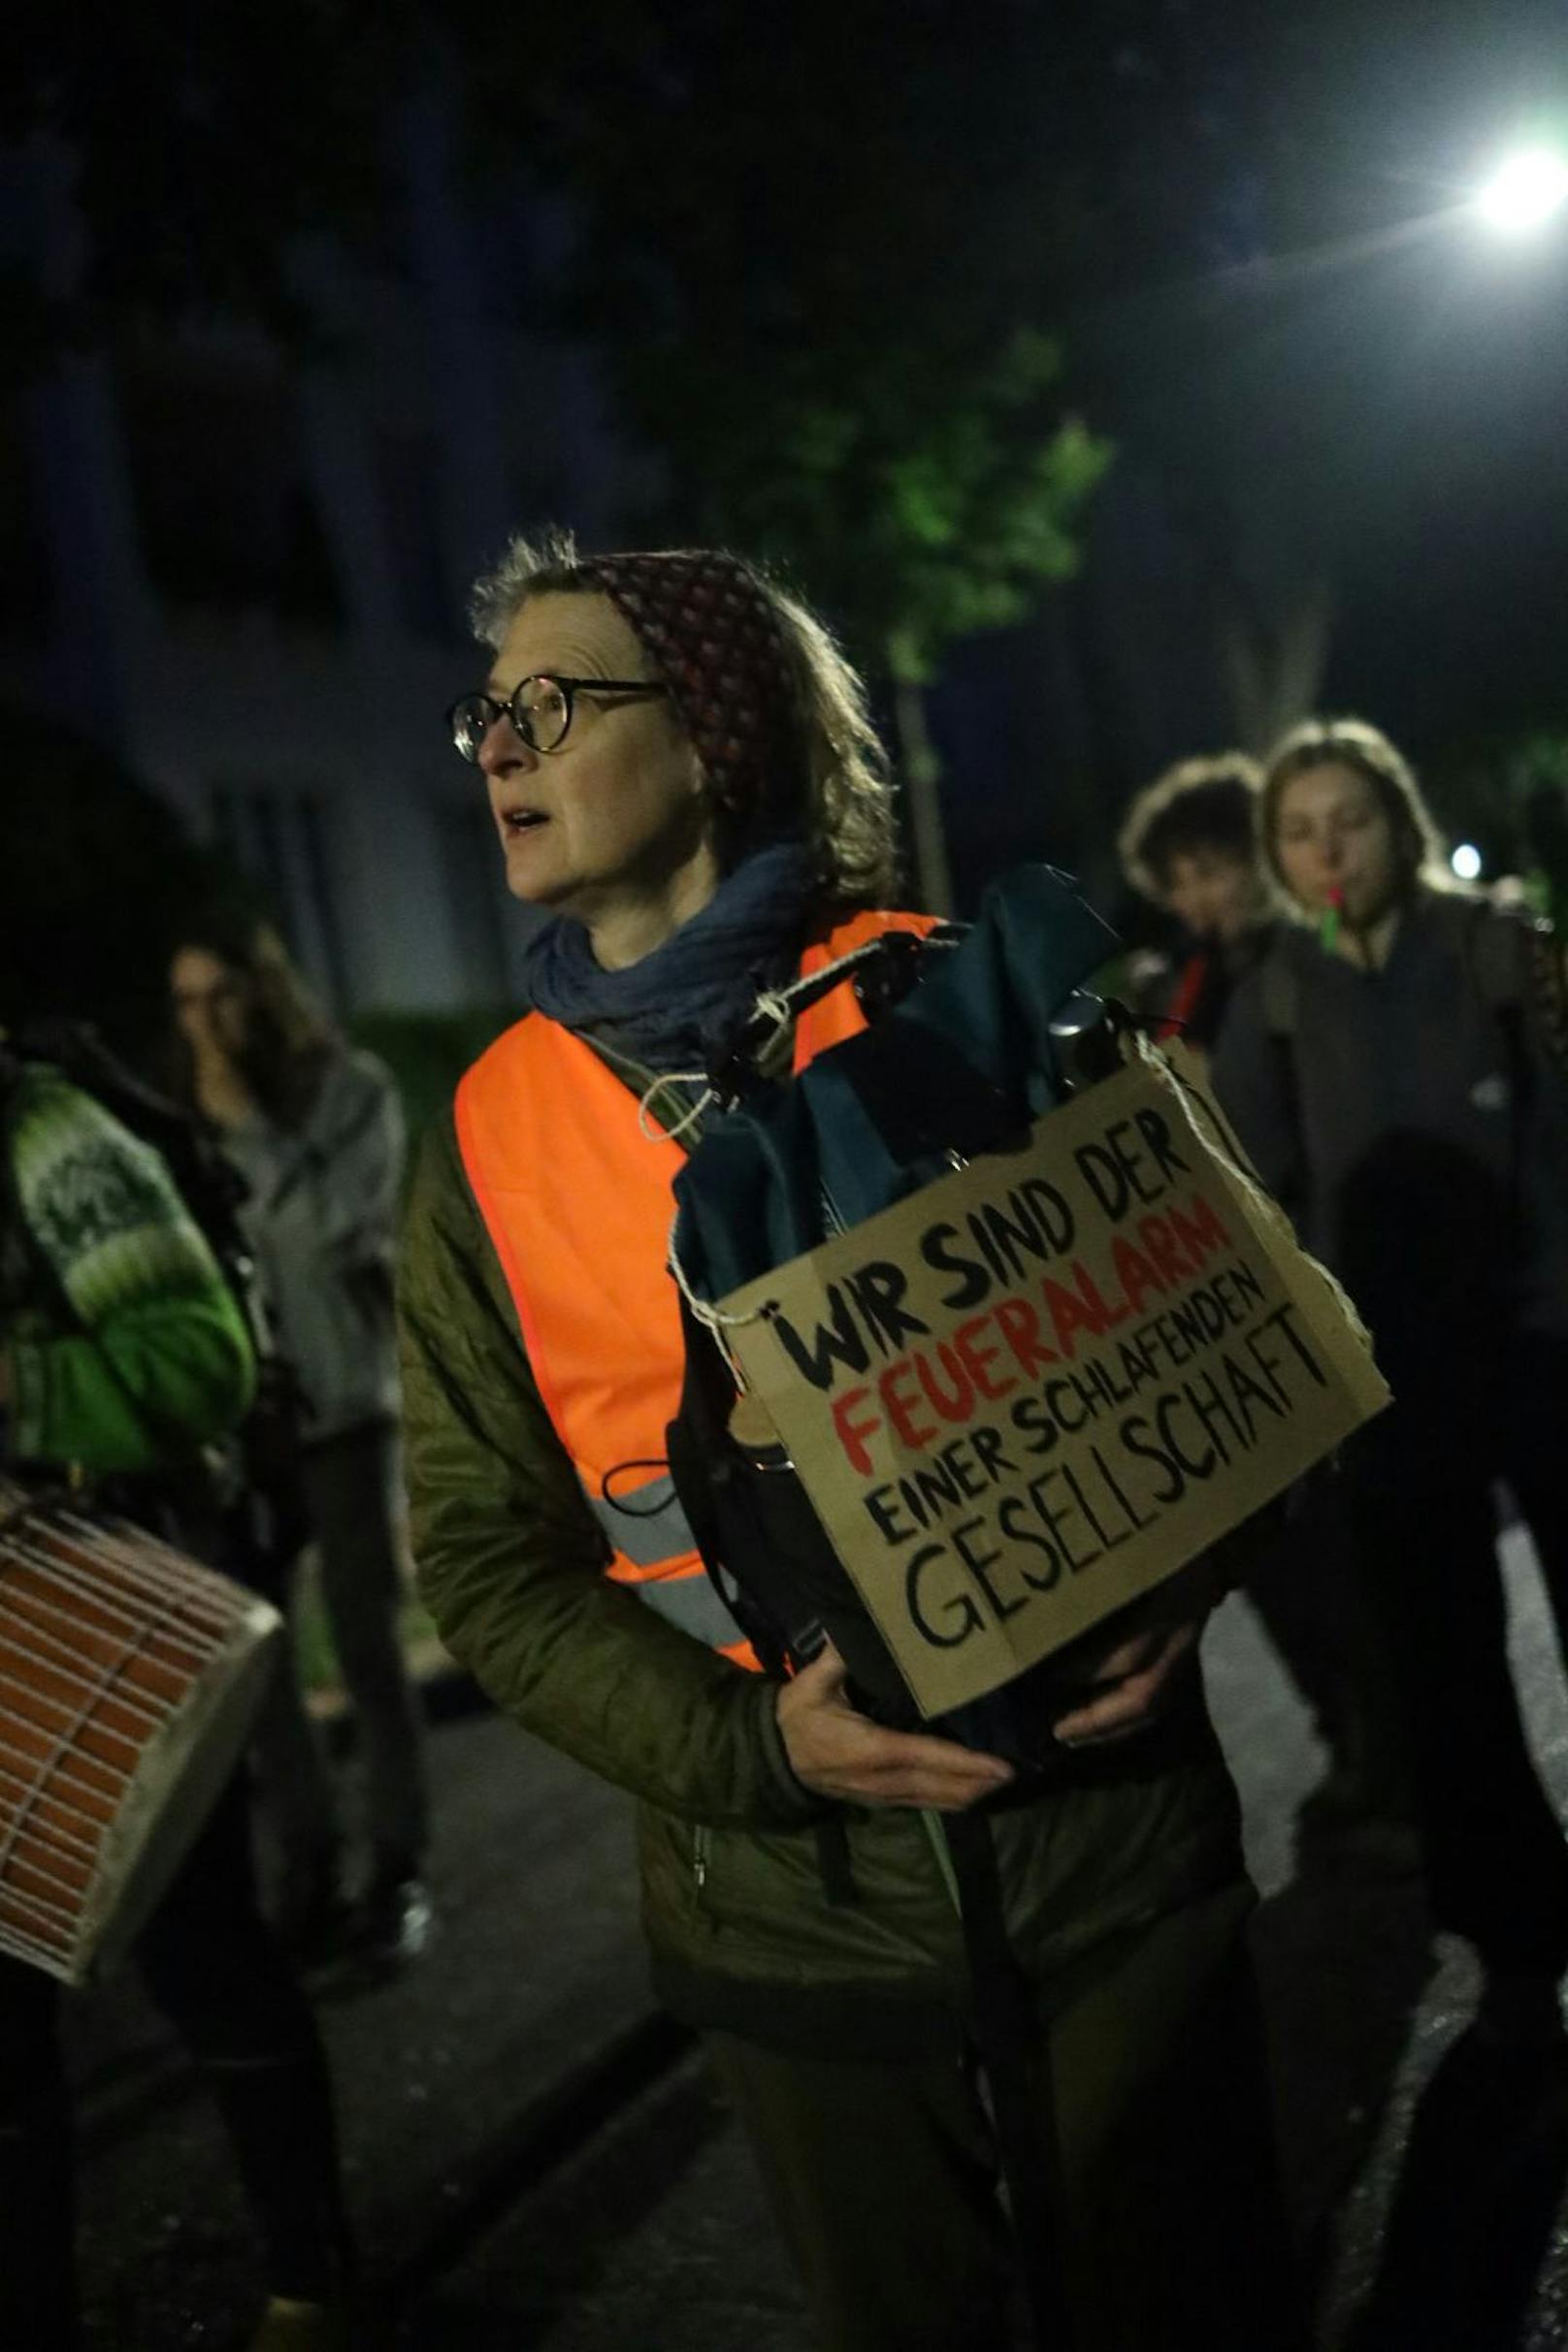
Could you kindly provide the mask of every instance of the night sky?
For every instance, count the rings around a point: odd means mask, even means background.
[[[906,375],[1027,325],[1060,343],[1058,404],[1116,445],[1111,474],[1069,528],[1083,550],[1078,579],[1035,591],[1035,617],[945,646],[933,704],[964,892],[1000,856],[1043,849],[1104,878],[1118,806],[1160,765],[1239,732],[1217,645],[1221,612],[1240,608],[1267,640],[1308,582],[1326,598],[1332,625],[1311,700],[1373,717],[1415,754],[1454,824],[1474,818],[1469,776],[1534,732],[1568,734],[1563,579],[1568,575],[1568,214],[1510,244],[1465,210],[1482,171],[1521,139],[1568,140],[1568,8],[1559,0],[1389,0],[1376,11],[1310,0],[1280,17],[1238,0],[1128,0],[1068,13],[1034,0],[868,0],[768,12],[622,0],[588,13],[564,46],[525,8],[506,20],[457,0],[437,28],[420,11],[290,0],[258,18],[166,1],[128,24],[99,12],[31,30],[16,61],[13,154],[46,124],[74,156],[87,264],[68,305],[44,288],[15,180],[6,207],[11,401],[44,400],[58,354],[190,320],[258,317],[291,367],[339,324],[299,310],[292,260],[303,232],[385,263],[419,236],[418,190],[397,162],[399,109],[426,82],[450,92],[475,255],[501,313],[584,337],[604,391],[609,442],[649,456],[667,494],[649,532],[695,538],[735,509],[702,439],[790,367],[868,405],[879,338]],[[499,485],[496,524],[574,519],[521,456],[524,513]],[[5,615],[25,615],[32,548],[8,489]],[[803,577],[856,641],[833,580]],[[730,535],[754,547],[762,497]],[[768,422],[758,425],[759,472],[777,444]]]

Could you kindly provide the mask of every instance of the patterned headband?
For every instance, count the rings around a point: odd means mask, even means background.
[[[582,562],[582,573],[602,586],[637,635],[698,752],[711,792],[721,807],[744,813],[762,812],[777,798],[799,751],[800,734],[787,642],[775,609],[756,573],[743,561],[719,551],[680,550],[596,555]]]

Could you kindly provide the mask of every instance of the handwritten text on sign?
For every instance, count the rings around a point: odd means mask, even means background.
[[[928,1715],[995,1687],[1190,1560],[1279,1491],[1387,1400],[1362,1336],[1269,1207],[1251,1195],[1195,1130],[1174,1083],[1160,1069],[1136,1064],[1038,1123],[1026,1150],[985,1158],[733,1295],[725,1310],[756,1317],[731,1333],[747,1381],[767,1406],[834,1545]]]

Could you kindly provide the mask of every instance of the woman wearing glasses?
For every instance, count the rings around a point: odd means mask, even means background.
[[[643,1909],[661,1996],[705,2033],[754,2142],[826,2345],[863,2352],[1003,2344],[1008,2282],[994,2156],[964,2025],[963,1946],[930,1817],[993,1799],[1013,1944],[1037,1992],[1080,2345],[1286,2340],[1289,2324],[1255,2328],[1279,2237],[1240,1932],[1248,1907],[1232,1790],[1198,1707],[1144,1726],[1192,1672],[1192,1627],[1123,1646],[1055,1728],[1075,1758],[1047,1797],[1020,1791],[1006,1763],[937,1738],[884,1729],[854,1710],[831,1650],[783,1684],[760,1674],[695,1553],[660,1468],[682,1371],[679,1318],[665,1267],[680,1084],[805,957],[920,920],[880,914],[893,866],[891,796],[858,682],[818,622],[741,561],[709,552],[579,557],[565,541],[514,548],[475,596],[474,620],[493,650],[488,681],[449,714],[455,747],[480,770],[512,893],[558,917],[530,947],[531,1010],[476,1063],[422,1152],[400,1273],[410,1496],[421,1586],[447,1645],[515,1720],[639,1798]],[[825,1885],[821,1824],[843,1828],[849,1872]],[[1202,2105],[1203,2167],[1177,2154]],[[643,1483],[606,1502],[609,1467]]]

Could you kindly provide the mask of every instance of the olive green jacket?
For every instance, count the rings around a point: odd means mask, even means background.
[[[827,1806],[793,1779],[775,1721],[775,1686],[680,1633],[602,1573],[607,1549],[539,1395],[506,1280],[466,1178],[449,1116],[426,1135],[406,1216],[399,1283],[412,1538],[421,1592],[451,1653],[517,1723],[638,1798],[643,1913],[660,1991],[679,2015],[788,2045],[912,2047],[947,2030],[964,1996],[962,1940],[935,1818],[911,1811]],[[1235,1796],[1207,1721],[1194,1666],[1183,1698],[1158,1732],[1064,1760],[1060,1786],[996,1813],[994,1827],[1013,1944],[1051,2004],[1155,1916],[1228,1884],[1245,1900]]]

